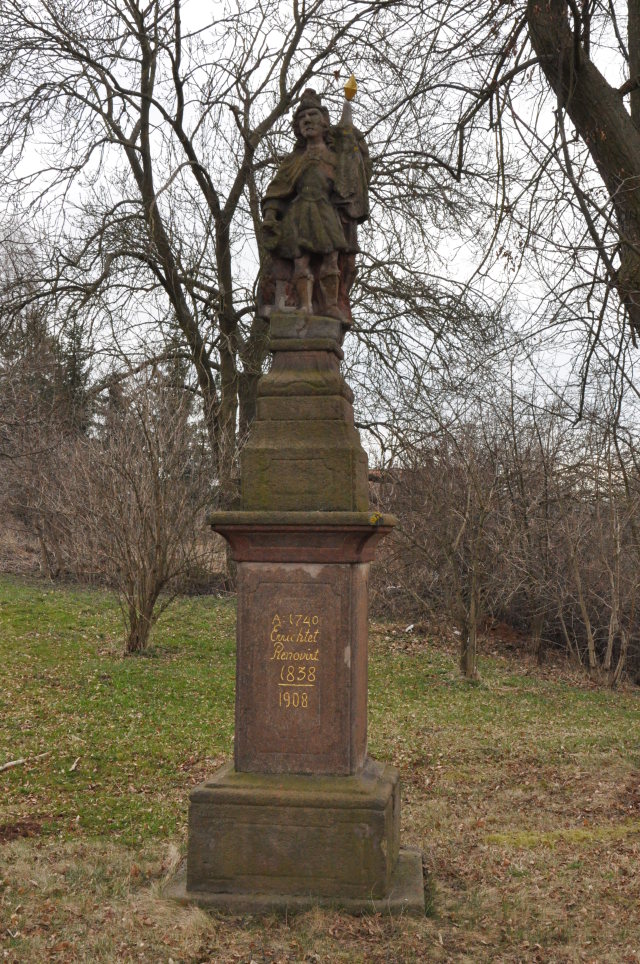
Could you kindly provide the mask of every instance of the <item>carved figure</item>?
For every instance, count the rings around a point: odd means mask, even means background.
[[[356,275],[355,256],[358,252],[357,225],[368,218],[368,184],[370,177],[369,153],[362,134],[353,127],[350,104],[346,99],[339,125],[331,126],[327,109],[315,91],[309,88],[304,92],[292,118],[296,142],[293,152],[282,161],[262,200],[263,242],[268,254],[261,276],[260,293],[261,313],[267,316],[273,311],[295,310],[338,318],[346,323],[351,323],[349,292]],[[344,89],[348,96],[355,94],[355,81]]]

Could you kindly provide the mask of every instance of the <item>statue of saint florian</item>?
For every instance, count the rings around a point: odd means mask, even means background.
[[[261,307],[265,316],[274,311],[295,310],[338,318],[347,324],[351,322],[349,292],[356,275],[355,256],[358,252],[357,225],[368,218],[368,185],[370,177],[369,153],[362,134],[353,127],[349,98],[346,102],[339,125],[331,126],[328,112],[314,90],[306,89],[293,115],[293,126],[296,142],[293,152],[282,161],[262,200],[264,245],[269,255],[261,277]],[[355,93],[355,80],[345,87],[347,98]]]

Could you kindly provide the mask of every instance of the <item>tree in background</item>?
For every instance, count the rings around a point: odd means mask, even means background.
[[[153,625],[189,579],[190,573],[209,563],[211,537],[207,539],[204,512],[211,499],[211,461],[206,439],[192,422],[192,399],[167,376],[157,372],[139,382],[109,410],[99,436],[80,440],[64,452],[65,466],[58,490],[59,509],[69,520],[69,548],[80,576],[113,586],[119,595],[126,630],[125,651],[128,655],[145,650]]]
[[[256,385],[266,357],[265,325],[253,312],[253,285],[260,259],[259,196],[277,157],[286,151],[286,112],[311,80],[335,104],[343,80],[353,68],[362,84],[355,115],[373,149],[373,216],[354,300],[363,369],[399,367],[411,379],[426,361],[446,365],[451,353],[486,351],[486,340],[473,322],[510,292],[512,303],[511,347],[522,343],[534,360],[548,362],[555,330],[557,349],[578,360],[584,391],[578,407],[588,402],[590,370],[607,365],[614,380],[631,382],[628,331],[617,320],[610,293],[616,289],[632,324],[637,283],[636,240],[638,18],[631,2],[626,33],[616,6],[601,2],[482,3],[473,9],[445,0],[405,0],[230,3],[216,20],[203,19],[189,4],[73,2],[64,5],[8,0],[0,12],[0,142],[5,205],[45,239],[34,286],[13,285],[2,308],[10,312],[47,299],[55,304],[58,325],[76,318],[98,351],[118,358],[121,369],[172,351],[188,358],[192,389],[200,395],[224,499],[235,448],[253,418]],[[366,424],[385,421],[388,410]]]
[[[550,401],[535,384],[529,399],[523,399],[524,385],[504,393],[498,376],[492,388],[486,380],[479,396],[465,391],[459,397],[452,385],[432,394],[432,409],[423,405],[424,394],[405,401],[411,413],[402,431],[396,423],[390,462],[374,474],[381,504],[398,516],[399,524],[390,539],[390,549],[374,571],[374,602],[384,612],[430,621],[442,614],[457,628],[463,673],[474,676],[477,638],[494,624],[505,623],[524,634],[541,664],[550,650],[563,652],[594,678],[616,686],[626,673],[634,679],[640,669],[640,624],[637,601],[640,584],[637,519],[640,508],[640,442],[637,431],[626,434],[606,406],[608,385],[602,393],[600,407],[591,409],[576,426],[573,405]]]
[[[197,398],[213,461],[211,470],[221,501],[233,498],[235,453],[253,417],[257,381],[266,359],[266,325],[254,314],[254,282],[261,256],[259,198],[278,157],[287,151],[287,112],[309,82],[318,87],[338,115],[341,83],[354,69],[361,84],[355,115],[373,149],[372,221],[363,233],[360,276],[353,294],[356,339],[348,346],[348,377],[358,388],[358,422],[376,441],[385,467],[413,480],[414,490],[397,499],[422,504],[420,565],[407,572],[407,595],[457,606],[470,628],[501,612],[528,626],[542,659],[546,641],[561,640],[581,661],[614,671],[635,649],[635,588],[625,575],[638,543],[634,533],[636,434],[624,394],[636,390],[632,365],[636,280],[636,134],[638,19],[630,6],[626,40],[614,6],[599,3],[459,4],[405,0],[229,3],[215,22],[198,20],[187,4],[7,1],[0,11],[0,197],[6,210],[5,248],[15,251],[16,226],[32,239],[28,263],[15,265],[0,284],[0,328],[17,332],[41,319],[74,415],[74,442],[92,462],[101,419],[88,432],[85,402],[110,391],[110,417],[126,412],[139,372],[170,365],[172,383]],[[63,501],[46,517],[64,547],[67,516]],[[571,385],[563,387],[545,371],[556,349]],[[532,362],[551,387],[531,392],[525,374]],[[64,490],[65,458],[52,469],[53,491]],[[610,46],[618,50],[605,80],[597,65]],[[40,486],[30,502],[44,519],[47,492]],[[20,416],[10,428],[29,436],[29,420]],[[608,577],[604,584],[588,560],[598,557]],[[595,431],[567,428],[578,415]],[[615,290],[631,324],[617,317]],[[20,384],[8,367],[10,391]]]
[[[455,109],[459,161],[468,167],[482,148],[494,150],[494,193],[486,199],[487,227],[478,234],[484,254],[473,282],[488,291],[498,285],[510,288],[517,329],[533,361],[548,369],[556,353],[581,381],[582,395],[576,399],[578,416],[590,403],[591,383],[603,374],[636,393],[633,360],[640,315],[639,201],[640,153],[640,15],[636,0],[620,4],[598,0],[576,4],[571,0],[530,0],[520,3],[484,2],[471,11],[444,1],[436,7],[450,14],[450,55],[456,57],[461,73]],[[486,177],[476,185],[486,192]]]
[[[563,153],[566,174],[594,245],[599,254],[608,285],[615,288],[634,332],[640,330],[640,196],[637,188],[640,183],[640,8],[635,0],[628,0],[626,24],[620,24],[614,4],[585,3],[579,8],[566,0],[528,0],[526,14],[530,41],[543,72],[556,98],[559,145]],[[606,230],[598,229],[596,222],[604,213],[595,193],[582,186],[571,157],[570,141],[579,137],[588,151],[609,195],[604,205],[611,211],[605,215],[612,224],[616,240],[607,242]],[[621,84],[612,85],[595,63],[599,57],[598,44],[614,44],[627,76]],[[574,130],[568,137],[564,121],[565,113],[571,120]],[[619,267],[614,262],[614,251],[619,259]]]
[[[443,217],[460,222],[465,205],[461,191],[443,189],[440,169],[452,170],[452,142],[438,125],[447,112],[446,89],[453,65],[437,55],[445,23],[434,21],[429,5],[397,0],[315,0],[284,5],[278,0],[218,5],[219,18],[211,21],[190,5],[72,0],[65,5],[7,0],[0,12],[0,149],[4,202],[42,234],[42,256],[28,286],[17,283],[5,295],[4,311],[19,312],[32,304],[54,304],[59,325],[77,320],[102,353],[118,357],[121,368],[174,351],[189,359],[191,388],[200,396],[222,498],[231,498],[235,448],[254,415],[256,386],[266,358],[266,325],[254,311],[254,284],[261,257],[259,197],[278,155],[288,150],[287,110],[311,82],[340,109],[341,85],[355,69],[363,92],[355,114],[372,147],[374,216],[361,281],[359,334],[384,359],[405,354],[408,366],[435,332],[455,331],[442,323],[441,304],[448,299],[430,268],[438,235],[451,232]],[[453,341],[464,337],[464,311]],[[420,55],[428,36],[433,56]]]
[[[458,359],[459,369],[453,360],[448,370],[426,372],[410,393],[406,391],[395,423],[387,425],[385,439],[389,444],[378,487],[381,505],[398,515],[399,523],[391,536],[389,554],[380,567],[380,574],[374,578],[392,582],[392,599],[383,592],[386,605],[394,602],[421,615],[438,612],[445,613],[457,630],[461,673],[471,680],[477,676],[478,636],[487,616],[495,610],[495,596],[500,592],[495,556],[500,550],[499,514],[500,490],[504,486],[500,423],[496,415],[496,373],[477,365],[475,370]],[[478,316],[478,328],[488,321]]]

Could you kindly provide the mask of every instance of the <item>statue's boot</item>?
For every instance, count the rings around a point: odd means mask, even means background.
[[[309,314],[313,313],[312,299],[313,287],[313,276],[300,276],[295,279],[295,287],[297,294],[300,310]]]
[[[339,272],[326,274],[320,278],[320,289],[322,294],[324,307],[324,313],[329,317],[336,318],[340,320],[344,320],[344,314],[338,305],[339,277]]]

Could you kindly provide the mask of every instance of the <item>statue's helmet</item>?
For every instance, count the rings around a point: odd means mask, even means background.
[[[299,117],[302,112],[309,109],[316,109],[321,112],[327,128],[330,126],[330,121],[328,109],[322,103],[321,98],[313,88],[307,88],[303,92],[293,115],[293,127],[296,137],[300,138],[299,125]]]

